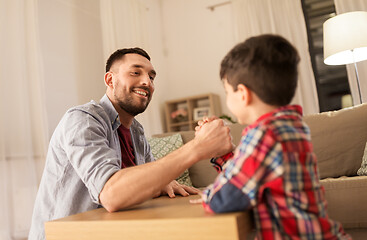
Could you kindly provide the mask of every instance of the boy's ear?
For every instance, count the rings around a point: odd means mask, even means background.
[[[252,99],[252,93],[250,89],[243,84],[239,84],[237,87],[237,90],[240,91],[241,95],[240,94],[241,100],[245,105],[249,105],[251,103]]]
[[[104,81],[105,85],[108,87],[114,88],[113,87],[113,78],[112,80],[113,76],[113,73],[111,72],[107,72],[106,74],[105,72]]]

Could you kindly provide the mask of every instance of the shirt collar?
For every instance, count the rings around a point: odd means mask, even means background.
[[[275,116],[279,114],[279,113],[282,114],[283,112],[287,112],[292,114],[302,115],[302,107],[298,105],[285,105],[287,106],[282,106],[278,108],[273,110],[273,111],[266,113],[259,117],[255,122],[256,123],[260,122],[272,116]]]
[[[243,131],[244,132],[246,132],[248,128],[252,128],[262,122],[271,117],[276,116],[284,115],[286,113],[290,115],[295,115],[302,116],[303,113],[302,108],[300,105],[285,105],[273,110],[273,111],[266,113],[261,116],[253,123],[247,126]]]
[[[118,113],[114,107],[112,103],[106,94],[101,98],[100,103],[100,104],[103,108],[107,114],[111,123],[112,127],[114,131],[121,125],[118,115]]]

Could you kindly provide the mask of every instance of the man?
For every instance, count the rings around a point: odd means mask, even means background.
[[[104,81],[107,89],[105,94],[99,103],[92,102],[68,110],[55,130],[50,142],[44,171],[35,204],[29,239],[45,239],[44,222],[93,209],[103,206],[107,211],[112,212],[137,204],[165,193],[174,198],[176,192],[184,196],[197,193],[196,189],[181,185],[174,181],[185,169],[202,159],[221,155],[232,150],[232,145],[228,127],[224,126],[222,121],[217,120],[205,125],[195,138],[176,151],[157,161],[152,156],[149,145],[144,137],[143,128],[134,118],[137,114],[144,112],[150,101],[154,90],[154,81],[156,73],[150,61],[149,55],[143,50],[138,48],[116,50],[107,61]]]

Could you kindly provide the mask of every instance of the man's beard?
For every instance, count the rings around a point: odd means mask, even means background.
[[[115,94],[115,99],[116,99],[119,106],[122,109],[127,113],[133,116],[135,116],[145,111],[150,102],[150,100],[152,99],[148,98],[147,103],[143,105],[139,104],[135,104],[134,106],[134,101],[132,97],[133,96],[128,95],[127,94],[123,100],[119,100],[117,96]]]

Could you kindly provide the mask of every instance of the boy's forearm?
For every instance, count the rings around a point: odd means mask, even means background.
[[[238,188],[229,181],[222,185],[220,184],[221,180],[217,179],[215,183],[203,191],[202,198],[203,206],[206,211],[209,212],[221,213],[226,212],[240,211],[248,209],[251,207],[249,197]]]
[[[234,156],[233,152],[230,152],[220,157],[215,158],[211,158],[210,162],[211,162],[213,166],[219,174],[223,169],[223,165],[228,161]]]

